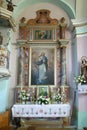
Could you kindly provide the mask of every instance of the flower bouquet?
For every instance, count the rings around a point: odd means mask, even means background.
[[[61,99],[62,97],[60,93],[56,93],[55,97],[55,101],[58,103],[62,102],[61,101]]]
[[[20,101],[24,102],[25,103],[27,102],[25,101],[29,101],[30,95],[31,94],[27,91],[23,89],[21,89],[19,96]]]
[[[51,99],[45,96],[40,96],[39,98],[38,96],[37,103],[40,104],[49,104],[50,100]]]
[[[75,76],[74,79],[74,81],[78,84],[86,84],[87,83],[85,78],[83,74],[82,76],[81,73],[79,76]]]

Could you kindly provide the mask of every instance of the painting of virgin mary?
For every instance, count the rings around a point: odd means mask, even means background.
[[[31,85],[54,85],[54,52],[55,54],[54,48],[40,48],[36,47],[38,48],[32,48],[31,55]]]

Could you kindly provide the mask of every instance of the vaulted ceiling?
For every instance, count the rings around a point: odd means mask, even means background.
[[[41,3],[50,3],[57,6],[62,8],[68,15],[71,19],[75,18],[75,14],[76,0],[71,1],[73,0],[12,0],[12,2],[16,5],[18,6],[14,7],[14,16],[15,18],[19,16],[21,12],[27,8],[27,7],[31,7],[33,5]]]

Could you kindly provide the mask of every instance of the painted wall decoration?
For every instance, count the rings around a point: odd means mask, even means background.
[[[55,79],[54,81],[55,73],[54,69],[55,67],[55,59],[54,61],[55,57],[55,50],[54,48],[46,47],[35,47],[31,48],[31,72],[30,77],[31,75],[30,80],[31,78],[30,82],[31,80],[31,85],[55,85]]]

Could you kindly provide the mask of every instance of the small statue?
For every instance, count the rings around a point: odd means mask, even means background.
[[[0,31],[0,45],[2,45],[3,41],[3,37]]]
[[[20,19],[20,23],[25,23],[26,19],[27,18],[23,17]]]
[[[65,39],[65,33],[67,25],[65,22],[65,18],[63,16],[60,21],[59,29],[60,33],[60,39]]]
[[[17,6],[13,4],[12,1],[13,0],[5,0],[8,2],[7,6],[7,10],[12,11],[14,10],[14,6]]]
[[[81,75],[85,75],[84,76],[87,83],[87,57],[83,56],[81,59]]]

